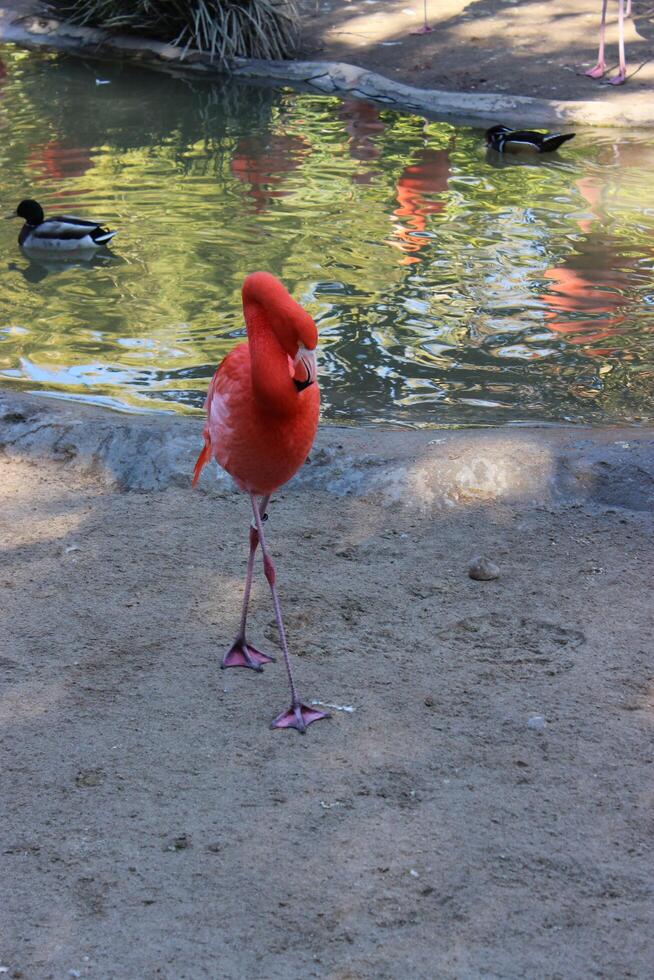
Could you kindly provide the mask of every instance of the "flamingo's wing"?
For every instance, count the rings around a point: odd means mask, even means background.
[[[225,357],[216,371],[210,383],[204,408],[207,416],[203,432],[204,445],[195,464],[192,486],[196,484],[204,466],[216,454],[221,434],[229,427],[229,408],[226,396],[230,387],[242,387],[244,374],[249,371],[249,356],[247,344],[240,344]]]

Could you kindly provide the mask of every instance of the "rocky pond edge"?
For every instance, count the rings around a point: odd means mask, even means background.
[[[455,118],[459,121],[501,121],[510,125],[555,126],[568,124],[623,127],[654,127],[654,101],[649,94],[627,101],[610,93],[604,100],[592,101],[551,100],[495,93],[460,93],[452,91],[419,89],[356,66],[339,62],[317,61],[271,61],[239,58],[232,73],[236,77],[292,84],[323,93],[367,99],[394,108],[422,113],[441,118]],[[97,28],[74,25],[56,18],[49,13],[25,13],[31,4],[0,4],[0,40],[30,47],[42,47],[98,58],[122,58],[150,66],[209,76],[220,74],[207,55],[193,50],[187,52],[181,47],[137,36],[116,34]]]
[[[376,426],[342,426],[323,423],[309,460],[288,486],[342,495],[373,496],[382,503],[435,511],[464,506],[553,507],[574,505],[628,510],[650,515],[654,512],[654,426],[517,425],[482,428],[387,429]],[[121,413],[69,400],[5,390],[0,391],[0,454],[7,460],[14,458],[61,463],[116,490],[144,492],[160,491],[172,486],[191,489],[192,468],[202,444],[202,417],[164,413]],[[237,491],[230,478],[214,464],[205,468],[199,486],[200,491],[221,495]]]

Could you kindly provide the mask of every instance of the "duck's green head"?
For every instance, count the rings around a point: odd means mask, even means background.
[[[16,210],[16,216],[23,218],[28,225],[35,227],[41,224],[44,219],[44,213],[42,207],[35,200],[27,199],[20,202]]]

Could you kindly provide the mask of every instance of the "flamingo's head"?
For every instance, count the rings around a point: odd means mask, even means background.
[[[315,352],[318,340],[318,332],[313,318],[289,294],[281,282],[271,274],[266,272],[255,272],[247,276],[243,284],[243,304],[247,319],[248,311],[258,310],[292,363],[293,378],[299,391],[313,383],[317,375]]]

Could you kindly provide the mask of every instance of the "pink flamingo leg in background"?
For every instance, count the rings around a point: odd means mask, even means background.
[[[626,80],[626,66],[624,32],[624,18],[632,15],[632,0],[618,0],[619,58],[619,72],[614,78],[607,80],[606,84],[617,85],[623,84]],[[605,58],[605,37],[607,6],[608,0],[603,0],[600,28],[600,38],[597,64],[584,74],[595,79],[603,77],[607,69]]]
[[[246,641],[246,623],[253,573],[255,556],[259,541],[259,535],[256,527],[250,526],[250,549],[247,567],[242,613],[239,631],[233,644],[225,654],[221,664],[221,668],[238,667],[245,667],[261,672],[265,663],[274,662],[274,658],[261,652]],[[265,520],[269,496],[262,498],[260,505],[260,512]]]
[[[433,28],[428,25],[427,18],[427,0],[423,0],[424,12],[424,21],[423,26],[416,30],[411,33],[419,35],[430,33],[433,32]]]
[[[626,67],[624,37],[624,0],[619,0],[619,11],[618,15],[619,19],[619,74],[610,80],[609,84],[614,85],[619,85],[624,83],[626,79]]]
[[[603,0],[600,29],[600,35],[598,57],[596,65],[591,69],[583,74],[592,78],[601,78],[605,73],[607,68],[605,60],[605,34],[607,6],[608,0]]]

